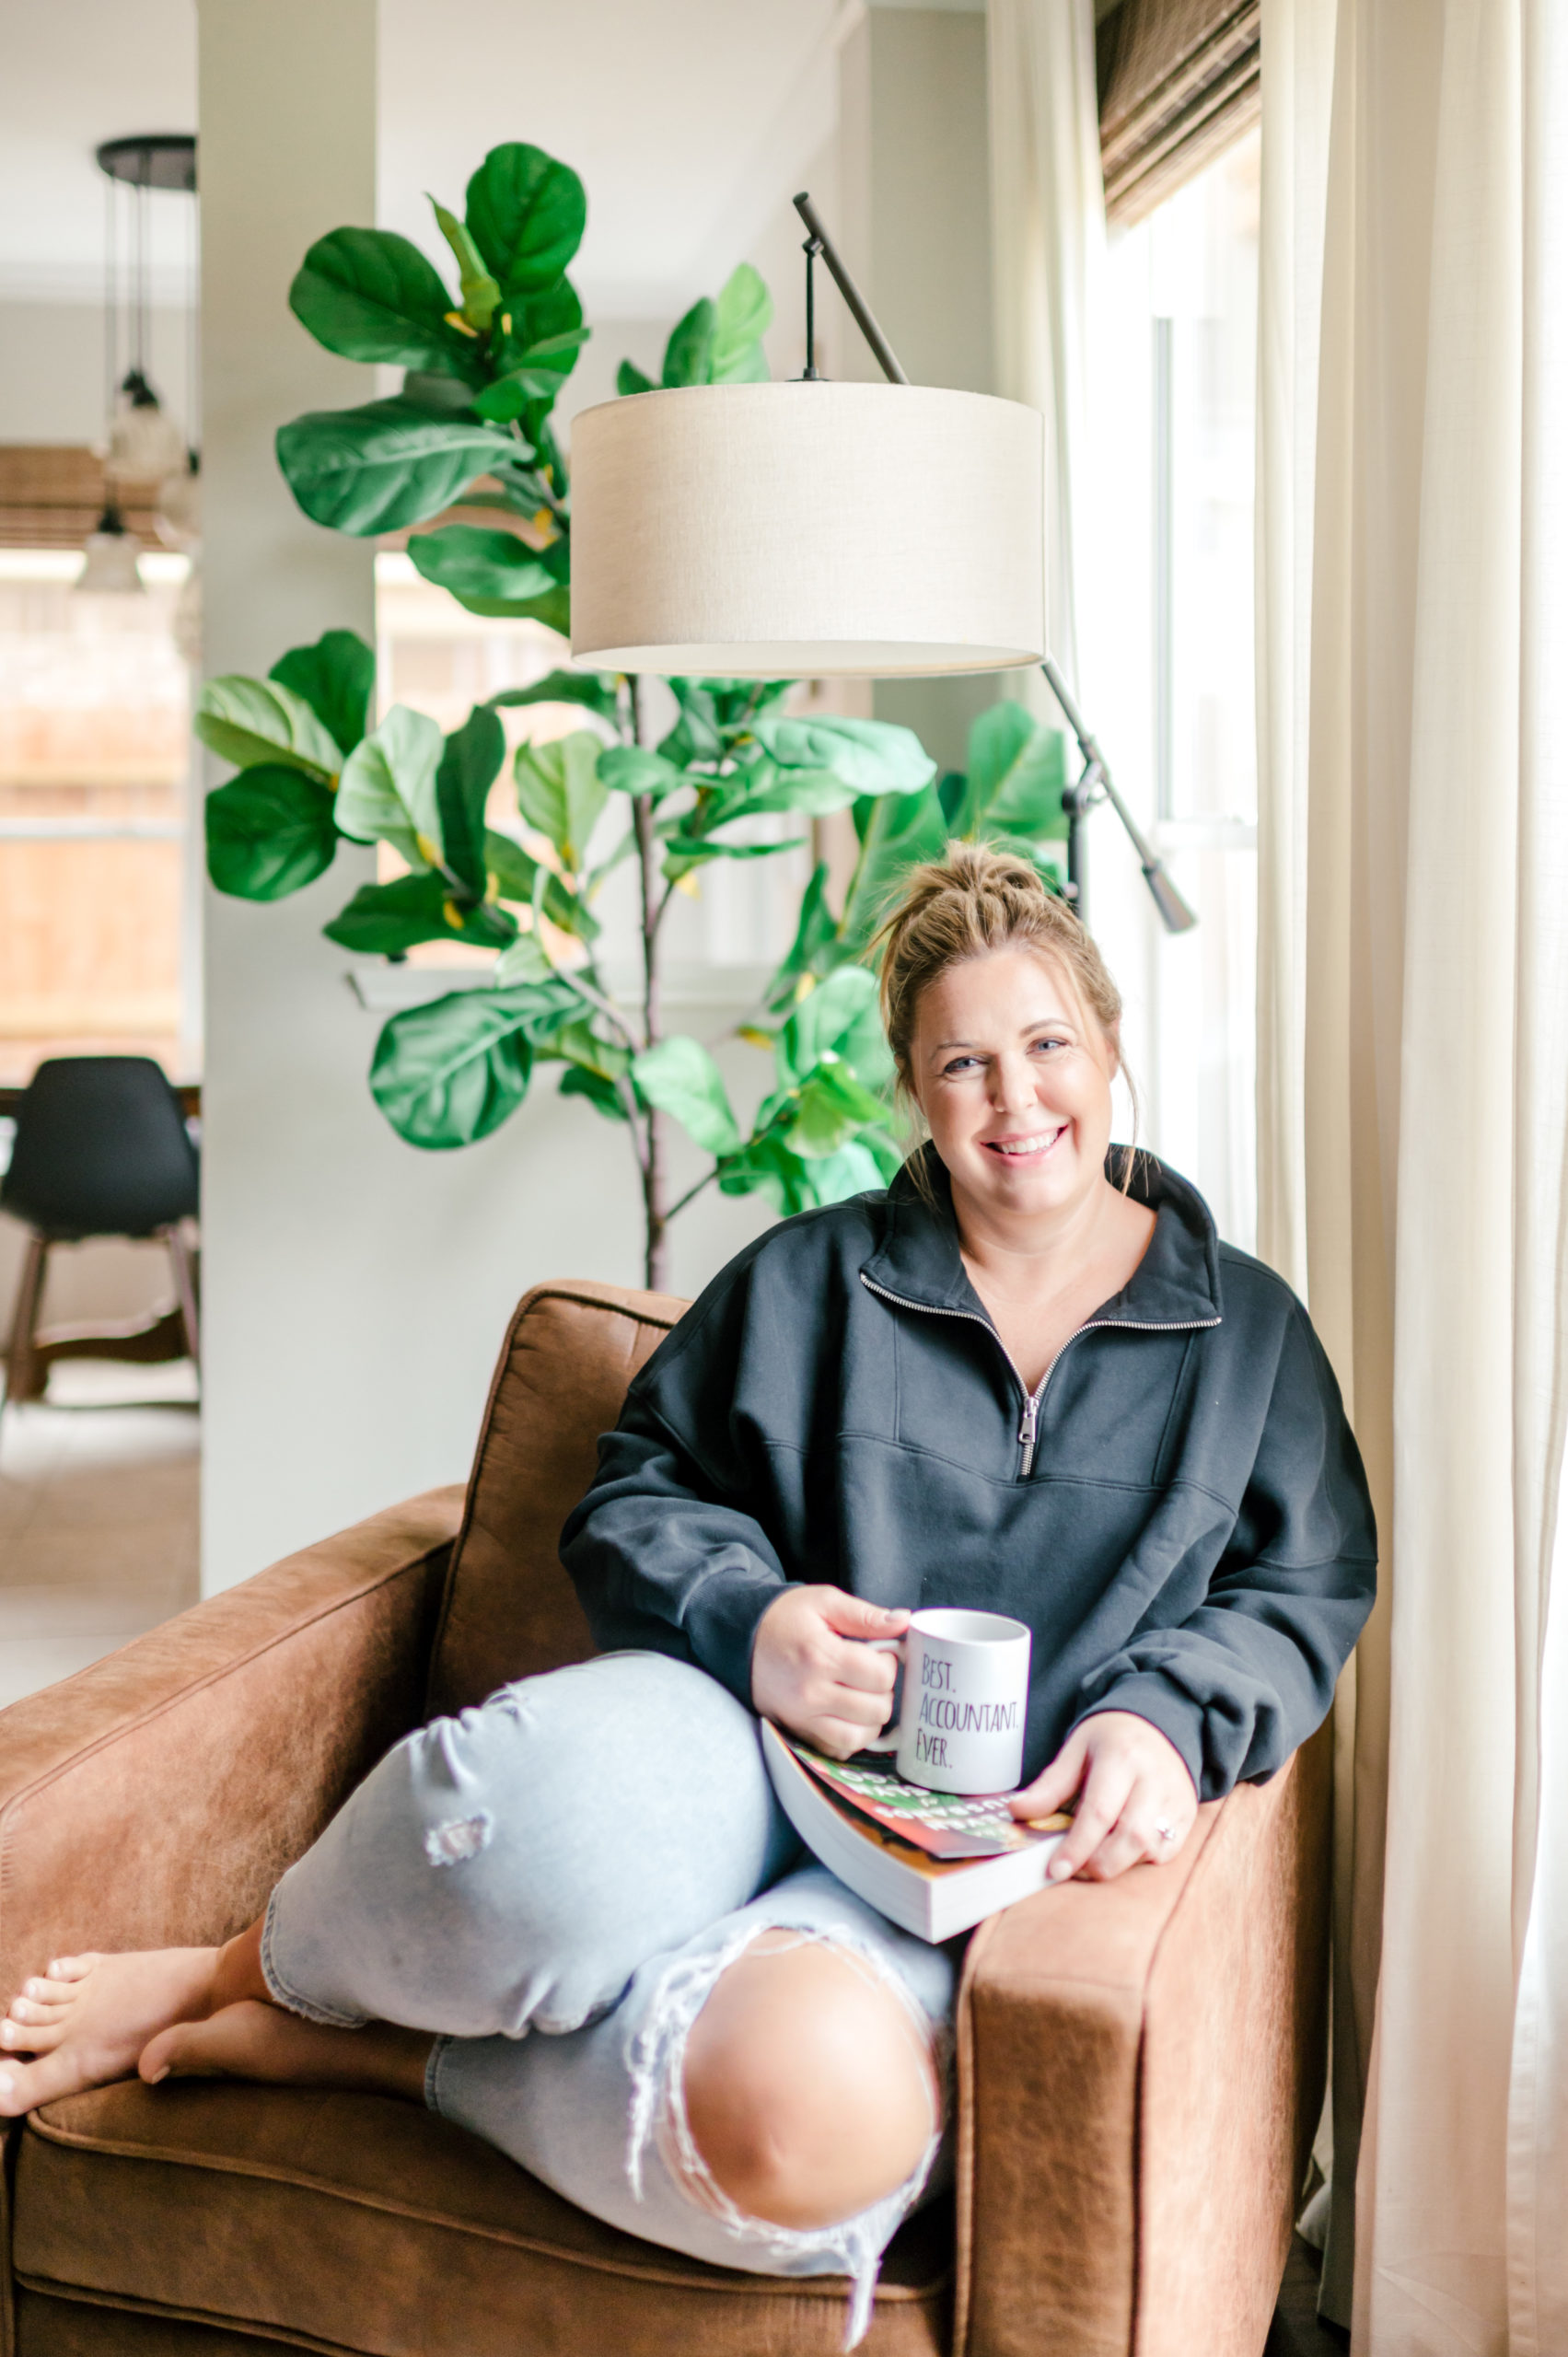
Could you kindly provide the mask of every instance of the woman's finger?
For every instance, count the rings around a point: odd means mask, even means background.
[[[868,1726],[841,1716],[825,1715],[812,1719],[806,1729],[807,1739],[825,1755],[838,1760],[846,1760],[864,1748],[868,1737],[880,1730],[876,1726]]]
[[[1061,1883],[1082,1869],[1120,1818],[1135,1779],[1127,1763],[1104,1758],[1094,1762],[1081,1794],[1071,1830],[1063,1837],[1048,1867],[1048,1880]]]
[[[1082,1778],[1086,1747],[1086,1731],[1080,1726],[1068,1740],[1054,1760],[1028,1785],[1008,1797],[1013,1817],[1022,1819],[1042,1818],[1063,1807],[1075,1794]]]
[[[832,1642],[830,1658],[830,1673],[836,1683],[847,1689],[859,1689],[885,1698],[893,1691],[899,1666],[899,1657],[893,1651],[839,1638]]]
[[[1153,1832],[1126,1810],[1093,1852],[1082,1871],[1087,1878],[1109,1881],[1156,1853]]]

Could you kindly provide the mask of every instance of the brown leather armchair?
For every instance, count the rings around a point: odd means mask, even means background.
[[[913,2218],[889,2250],[866,2351],[877,2357],[1258,2357],[1266,2338],[1322,2083],[1329,1764],[1321,1737],[1271,1782],[1204,1807],[1180,1859],[1107,1886],[1072,1885],[1019,1904],[982,1926],[969,1947],[958,2029],[959,2154],[956,2201]],[[530,1293],[507,1334],[468,1490],[436,1491],[308,1550],[0,1715],[0,1983],[64,1951],[220,1941],[254,1918],[273,1882],[386,1747],[418,1721],[591,1649],[555,1540],[632,1375],[681,1310],[672,1299],[564,1283]],[[128,2082],[48,2107],[8,2138],[0,2347],[11,2357],[258,2357],[279,2345],[379,2357],[825,2357],[842,2341],[844,2287],[830,2280],[787,2282],[710,2268],[599,2225],[463,2131],[396,2101],[310,2090]]]

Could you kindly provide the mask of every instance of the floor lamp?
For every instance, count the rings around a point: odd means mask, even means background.
[[[573,654],[587,664],[630,673],[741,678],[932,677],[1041,667],[1079,748],[1084,769],[1063,796],[1069,825],[1069,895],[1086,920],[1086,819],[1105,799],[1127,830],[1164,926],[1175,934],[1197,921],[1129,812],[1044,641],[1043,421],[1038,411],[988,395],[911,385],[805,193],[795,202],[807,227],[807,359],[800,379],[651,390],[581,412],[573,427]],[[814,263],[828,267],[884,373],[885,383],[829,382],[816,372]]]

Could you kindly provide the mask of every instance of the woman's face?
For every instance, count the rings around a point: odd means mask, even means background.
[[[1103,1184],[1117,1048],[1073,991],[1058,960],[1021,946],[976,958],[947,969],[918,1001],[910,1079],[939,1155],[950,1176],[960,1208],[1007,1225],[1068,1211]]]

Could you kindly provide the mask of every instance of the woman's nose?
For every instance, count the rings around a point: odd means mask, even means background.
[[[993,1105],[1000,1111],[1021,1111],[1033,1104],[1035,1097],[1034,1075],[1027,1057],[1005,1054],[997,1057],[992,1066],[991,1093]]]

